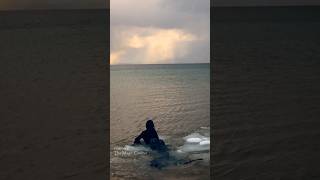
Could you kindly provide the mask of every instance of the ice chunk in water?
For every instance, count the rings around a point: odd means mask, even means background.
[[[210,141],[206,140],[202,141],[198,144],[203,145],[210,145]]]
[[[188,138],[186,141],[189,143],[200,143],[202,141],[201,138]]]
[[[183,138],[185,140],[185,144],[182,146],[178,148],[177,152],[182,153],[187,153],[200,152],[204,151],[206,152],[210,150],[210,137],[207,137],[202,135],[198,133],[193,133]]]

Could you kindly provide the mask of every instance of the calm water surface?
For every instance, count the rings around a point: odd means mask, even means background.
[[[188,142],[197,138],[210,142],[209,130],[210,122],[210,111],[209,107],[210,103],[209,99],[210,95],[210,68],[209,64],[181,64],[177,65],[119,65],[111,66],[111,120],[110,124],[111,132],[111,137],[110,141],[111,145],[111,170],[113,179],[159,179],[156,177],[163,176],[175,179],[209,179],[209,146],[203,146]],[[152,158],[152,154],[148,149],[141,147],[134,147],[130,146],[135,138],[145,127],[145,122],[148,117],[152,117],[159,135],[170,147],[172,156],[180,156],[182,152],[184,158],[190,159],[201,158],[204,160],[191,163],[187,165],[171,166],[160,170],[149,167],[149,163]]]

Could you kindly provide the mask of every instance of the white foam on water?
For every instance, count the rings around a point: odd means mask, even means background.
[[[135,146],[129,145],[124,145],[126,146],[122,149],[126,151],[137,152],[146,152],[151,151],[151,149],[145,146],[139,145]]]
[[[203,140],[200,138],[189,138],[185,140],[189,143],[199,143]]]
[[[167,140],[167,136],[163,136],[159,135],[159,139],[165,140],[166,138]]]
[[[202,135],[198,133],[193,133],[183,138],[185,141],[184,145],[178,148],[177,152],[180,153],[194,153],[209,152],[210,148],[210,137],[207,137]]]

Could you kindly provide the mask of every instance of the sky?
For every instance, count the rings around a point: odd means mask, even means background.
[[[210,62],[210,0],[117,0],[111,0],[110,4],[111,46],[110,64],[160,64],[183,63],[206,63]]]
[[[110,0],[110,11],[111,49],[110,60],[111,64],[157,64],[180,63],[205,63],[210,62],[209,55],[210,57],[210,0]],[[0,0],[0,10],[15,9],[87,9],[104,8],[108,5],[107,0]],[[320,0],[214,0],[214,6],[254,6],[277,5],[320,5]]]

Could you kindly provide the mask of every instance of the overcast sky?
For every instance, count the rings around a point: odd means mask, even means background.
[[[209,56],[210,56],[209,44],[210,34],[210,0],[110,0],[111,19],[111,55],[110,59],[112,64],[168,63],[201,63],[210,62]],[[105,8],[107,5],[106,0],[0,0],[0,9],[74,9]],[[276,5],[320,5],[320,0],[214,0],[214,6],[253,6]]]
[[[142,64],[185,63],[204,63],[209,62],[210,49],[210,1],[206,0],[117,0],[111,0],[110,6],[111,12],[111,64]]]

